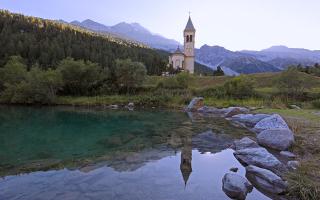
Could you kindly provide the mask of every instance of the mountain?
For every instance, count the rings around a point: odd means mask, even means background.
[[[153,48],[167,50],[172,50],[177,48],[177,46],[181,46],[181,44],[175,40],[169,39],[157,34],[155,34],[150,31],[137,23],[130,23],[122,22],[117,24],[113,26],[107,26],[89,19],[88,19],[81,22],[75,21],[70,22],[70,24],[91,30],[96,32],[110,34],[117,36],[121,38],[132,40],[143,43]]]
[[[134,61],[138,61],[144,63],[147,69],[148,75],[160,75],[165,70],[169,53],[161,50],[153,49],[135,42],[129,40],[125,40],[108,35],[95,32],[65,23],[64,21],[48,20],[34,17],[30,17],[19,14],[15,14],[8,11],[0,10],[0,68],[8,60],[10,56],[20,55],[30,67],[35,64],[39,65],[42,68],[53,68],[57,66],[60,61],[68,57],[97,63],[106,68],[114,69],[116,59],[125,59],[129,58]],[[89,24],[96,28],[101,26],[94,24],[90,21],[80,22],[87,25]],[[73,22],[74,25],[79,22]]]
[[[272,46],[271,48],[265,49],[261,51],[241,51],[241,53],[243,53],[249,56],[252,56],[258,59],[273,65],[278,68],[281,69],[286,69],[288,66],[293,65],[301,64],[304,65],[312,65],[320,62],[320,51],[312,51],[307,49],[297,48],[289,48],[285,46]]]
[[[300,64],[305,65],[312,65],[316,63],[320,63],[320,51],[313,51],[305,49],[291,48],[284,46],[274,46],[264,50],[260,51],[250,51],[246,50],[242,51],[231,51],[219,46],[211,46],[205,45],[196,50],[196,60],[201,63],[210,66],[214,69],[218,66],[220,66],[226,71],[230,74],[230,72],[249,74],[251,73],[274,72],[280,71],[286,69],[288,66]]]
[[[277,68],[270,64],[257,59],[253,56],[249,56],[240,52],[235,52],[228,50],[223,47],[217,46],[211,46],[205,45],[196,50],[196,60],[204,64],[210,65],[213,69],[220,65],[227,75],[238,75],[239,73],[243,73],[247,74],[251,73],[272,72],[280,71]]]

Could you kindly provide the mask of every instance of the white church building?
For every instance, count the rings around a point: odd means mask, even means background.
[[[194,73],[195,57],[195,35],[196,31],[193,24],[190,15],[186,27],[184,31],[184,51],[181,51],[179,47],[178,47],[176,51],[169,56],[169,65],[170,65],[176,70],[178,69],[183,71],[187,71],[192,74]]]

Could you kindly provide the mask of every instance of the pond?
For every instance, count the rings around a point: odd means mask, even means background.
[[[239,167],[238,174],[245,175],[245,170],[233,156],[233,151],[229,148],[234,139],[238,139],[253,134],[245,129],[233,126],[227,120],[217,117],[196,116],[178,111],[149,110],[127,111],[121,110],[115,111],[99,109],[91,109],[67,107],[14,107],[0,106],[0,199],[11,200],[15,199],[28,200],[58,200],[62,199],[71,200],[92,200],[96,199],[121,200],[140,200],[144,199],[165,200],[182,200],[205,199],[220,200],[229,199],[222,190],[222,177],[233,167]],[[253,200],[258,200],[270,199],[255,189],[246,198]]]

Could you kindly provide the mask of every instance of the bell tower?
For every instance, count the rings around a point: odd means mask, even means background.
[[[189,71],[189,73],[194,73],[195,55],[195,35],[196,31],[194,27],[190,15],[186,26],[186,27],[184,31],[184,45],[185,63],[185,70]]]

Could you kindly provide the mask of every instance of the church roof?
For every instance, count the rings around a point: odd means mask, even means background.
[[[175,54],[184,54],[180,49],[179,45],[177,49],[174,53]]]
[[[195,29],[190,16],[189,17],[187,24],[185,28],[185,31],[195,31]]]

